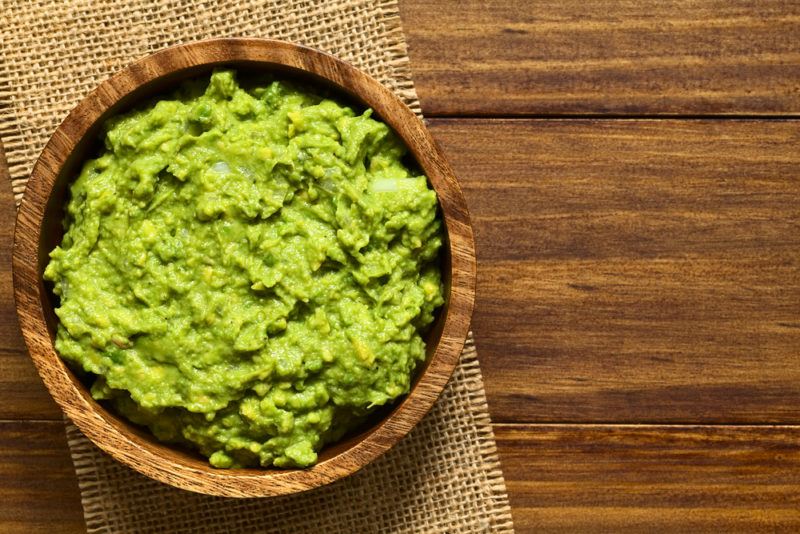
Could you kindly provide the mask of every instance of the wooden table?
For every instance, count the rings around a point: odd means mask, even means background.
[[[479,261],[478,299],[474,327],[517,531],[687,532],[796,531],[800,529],[800,114],[800,4],[788,1],[748,2],[653,0],[614,2],[575,0],[479,2],[404,0],[401,5],[417,87],[430,127],[452,162],[464,188],[475,224]],[[0,342],[0,532],[81,532],[83,528],[76,484],[65,446],[60,415],[44,391],[16,335]],[[0,190],[0,275],[0,326],[15,323],[10,290],[8,247],[12,226],[9,189]]]

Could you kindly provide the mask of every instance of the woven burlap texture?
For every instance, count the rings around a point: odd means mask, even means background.
[[[475,349],[470,335],[459,365],[448,387],[429,415],[394,449],[356,474],[337,483],[298,495],[278,498],[240,500],[209,497],[180,491],[142,476],[114,462],[68,423],[68,440],[77,474],[89,533],[153,532],[241,533],[286,533],[309,532],[340,533],[403,532],[436,533],[513,532],[510,510],[498,459]],[[421,113],[409,70],[405,41],[395,0],[273,1],[236,0],[229,2],[86,0],[24,1],[0,0],[0,138],[5,146],[16,201],[20,202],[30,170],[50,134],[71,108],[96,85],[133,60],[167,46],[204,38],[241,36],[285,39],[322,49],[358,66],[392,89],[417,113]]]

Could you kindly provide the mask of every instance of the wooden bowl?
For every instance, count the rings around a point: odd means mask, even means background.
[[[176,487],[205,494],[234,497],[274,496],[308,490],[352,474],[392,447],[420,421],[438,398],[457,364],[467,333],[474,299],[475,267],[473,236],[465,200],[452,171],[424,125],[394,94],[358,69],[327,54],[285,42],[255,39],[218,39],[170,48],[140,60],[101,84],[73,110],[50,138],[34,168],[16,220],[13,265],[16,306],[26,344],[42,379],[59,406],[90,440],[117,460],[147,476]],[[200,75],[222,65],[250,71],[277,71],[287,76],[306,79],[333,88],[345,98],[374,110],[405,142],[437,193],[446,228],[446,240],[442,249],[446,302],[427,337],[428,357],[406,398],[341,441],[322,449],[317,465],[307,469],[215,469],[203,458],[190,451],[157,442],[149,432],[112,413],[93,400],[87,388],[70,370],[54,351],[54,336],[57,320],[53,310],[54,297],[43,285],[42,276],[50,251],[61,241],[61,223],[70,183],[97,143],[103,121],[144,99],[164,92],[184,79]]]

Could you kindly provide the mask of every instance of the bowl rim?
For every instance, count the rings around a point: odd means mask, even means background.
[[[284,41],[252,38],[225,38],[198,41],[163,49],[133,63],[101,83],[72,110],[51,136],[34,166],[16,218],[13,254],[14,293],[19,321],[28,350],[50,394],[62,410],[92,442],[116,460],[149,477],[181,489],[211,495],[233,497],[259,497],[283,495],[312,489],[352,474],[380,456],[403,438],[426,414],[443,391],[458,362],[468,330],[474,302],[476,267],[473,236],[467,205],[454,173],[422,121],[391,91],[357,68],[325,52]],[[44,289],[39,273],[38,256],[46,207],[54,186],[70,154],[106,111],[150,82],[185,71],[232,63],[251,63],[266,68],[287,68],[313,75],[366,103],[403,139],[436,190],[447,231],[451,265],[450,291],[441,335],[425,369],[408,395],[367,435],[352,446],[307,469],[267,470],[227,470],[188,465],[176,457],[157,450],[153,442],[106,417],[75,378],[54,350],[41,299]]]

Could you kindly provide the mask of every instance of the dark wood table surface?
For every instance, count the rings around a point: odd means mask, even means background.
[[[478,298],[473,324],[517,531],[521,532],[741,532],[800,531],[800,121],[800,3],[787,1],[651,0],[442,1],[402,0],[401,6],[415,80],[430,128],[452,162],[466,194],[475,226],[479,263]],[[17,333],[0,339],[0,533],[84,531],[76,483],[66,448],[60,414],[41,386]],[[0,190],[0,332],[15,332],[9,262],[12,216],[10,189]]]

